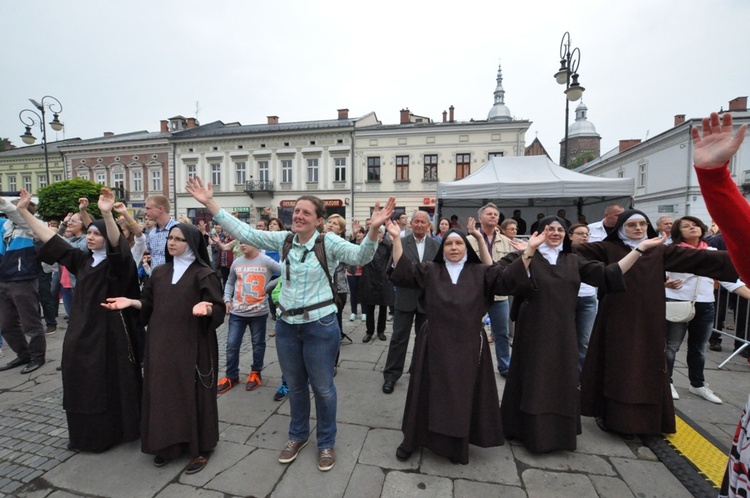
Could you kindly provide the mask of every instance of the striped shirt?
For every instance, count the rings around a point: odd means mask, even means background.
[[[283,268],[282,273],[283,283],[279,304],[286,310],[308,307],[334,298],[325,273],[313,252],[316,236],[312,236],[305,244],[300,244],[295,236],[288,257],[290,264],[288,281],[286,277],[286,265],[282,263]],[[326,233],[324,245],[329,273],[333,276],[336,268],[340,262],[350,265],[362,266],[371,261],[379,243],[366,236],[360,245],[353,244],[332,233]],[[224,230],[241,241],[261,249],[282,251],[285,239],[291,231],[262,231],[254,229],[221,209],[214,217]],[[291,324],[299,324],[313,322],[337,311],[336,305],[332,304],[309,312],[307,317],[300,315],[283,317],[284,321]]]
[[[160,265],[165,264],[166,247],[167,237],[170,229],[178,223],[174,220],[171,216],[165,227],[160,229],[158,225],[155,225],[147,235],[147,243],[148,249],[152,257],[152,261],[151,266],[152,270]]]

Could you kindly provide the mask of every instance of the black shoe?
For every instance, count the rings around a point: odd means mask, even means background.
[[[709,345],[709,349],[713,351],[717,351],[721,353],[722,349],[721,343],[710,343]]]
[[[26,357],[27,358],[17,357],[15,359],[9,362],[4,365],[0,366],[0,371],[8,370],[30,363],[30,358]]]
[[[382,341],[386,341],[387,339],[385,333],[381,332],[379,333],[378,334],[378,339]]]
[[[27,374],[32,372],[40,368],[45,362],[45,360],[40,358],[36,358],[31,360],[30,360],[28,364],[21,370],[20,374]]]
[[[372,334],[366,334],[363,338],[363,343],[369,343],[372,338]]]
[[[401,446],[400,445],[397,449],[396,453],[396,457],[398,460],[403,462],[408,460],[411,456],[412,452],[408,451]]]
[[[508,374],[508,371],[503,371],[505,372],[499,371],[500,376],[504,378],[507,378]]]
[[[382,388],[382,392],[386,394],[390,394],[393,393],[394,389],[395,383],[394,381],[386,380],[383,385]]]
[[[595,417],[595,420],[596,424],[602,431],[607,432],[611,432],[606,425],[605,419],[602,417]]]

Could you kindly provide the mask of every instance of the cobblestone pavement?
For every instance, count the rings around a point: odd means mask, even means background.
[[[392,396],[381,393],[382,373],[388,343],[377,340],[363,345],[364,325],[359,319],[350,323],[345,312],[345,330],[355,342],[342,342],[341,362],[336,379],[338,395],[337,464],[329,473],[318,472],[314,444],[305,449],[294,463],[284,466],[277,462],[278,453],[288,437],[289,409],[287,401],[274,402],[272,398],[281,378],[273,338],[269,338],[262,387],[250,393],[238,387],[219,397],[221,440],[205,471],[192,475],[183,474],[187,459],[176,460],[161,468],[155,468],[150,457],[141,453],[139,442],[122,445],[100,455],[67,451],[67,428],[62,407],[60,374],[57,370],[64,331],[62,322],[56,334],[48,337],[47,365],[30,375],[20,375],[18,370],[0,372],[0,495],[38,498],[91,497],[228,497],[243,496],[448,497],[508,496],[513,497],[685,497],[691,494],[639,440],[628,442],[598,430],[592,420],[585,417],[577,451],[535,456],[516,443],[488,449],[471,447],[469,465],[456,465],[423,449],[406,462],[397,461],[394,450],[401,441],[400,423],[409,375],[398,382]],[[726,401],[716,406],[689,394],[683,351],[676,366],[675,383],[682,397],[675,405],[715,439],[729,444],[747,395],[746,378],[750,368],[745,360],[737,357],[719,372],[715,367],[727,355],[708,351],[706,374],[713,389]],[[248,332],[242,346],[241,371],[245,376],[252,359]],[[226,324],[219,331],[220,351],[225,345]],[[6,345],[3,362],[14,358]],[[498,376],[498,391],[503,392],[503,379]]]

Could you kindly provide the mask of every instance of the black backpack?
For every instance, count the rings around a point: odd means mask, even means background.
[[[338,309],[342,307],[337,286],[335,281],[331,275],[328,267],[324,244],[325,234],[319,234],[316,238],[312,251],[306,250],[301,259],[301,262],[304,262],[309,252],[313,252],[321,265],[325,273],[333,294],[333,299]],[[281,261],[285,264],[286,270],[285,280],[289,281],[289,275],[290,263],[287,257],[293,245],[294,233],[290,233],[286,238],[283,245],[281,257]]]

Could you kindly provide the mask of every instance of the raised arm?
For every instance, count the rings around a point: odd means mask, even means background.
[[[213,215],[217,214],[221,208],[213,199],[213,191],[211,181],[204,184],[200,177],[197,176],[188,178],[186,190],[189,193],[199,202],[205,206],[209,212]]]
[[[378,234],[380,226],[382,226],[389,221],[394,212],[396,203],[395,197],[390,197],[383,208],[380,208],[379,200],[375,205],[373,213],[371,217],[371,224],[368,234],[368,236],[372,242],[377,242],[379,238]]]
[[[109,243],[112,248],[117,248],[119,243],[120,232],[112,213],[115,201],[115,197],[113,192],[106,188],[102,188],[98,202],[98,206],[107,229],[107,236]]]
[[[88,227],[93,221],[93,219],[90,215],[87,210],[89,203],[89,198],[79,198],[79,213],[84,227]]]
[[[143,229],[135,220],[130,214],[130,213],[126,206],[121,202],[116,202],[113,207],[114,211],[120,214],[125,220],[128,226],[128,228],[133,234],[136,238],[141,236],[143,233]]]
[[[721,119],[715,111],[710,117],[702,119],[702,132],[696,127],[691,128],[691,132],[694,148],[694,161],[696,167],[708,169],[720,168],[726,165],[738,150],[743,141],[747,128],[747,124],[741,126],[736,134],[732,137],[733,125],[733,119],[731,113],[725,113]]]
[[[392,245],[392,253],[393,265],[395,266],[398,262],[402,255],[403,251],[400,234],[400,229],[398,225],[394,222],[389,220],[386,226],[386,230],[390,236]]]
[[[56,232],[41,220],[36,217],[28,211],[28,206],[31,200],[31,194],[24,189],[21,189],[19,196],[19,201],[15,207],[17,212],[23,219],[33,232],[35,237],[44,243],[56,235]],[[3,198],[3,202],[6,202]]]
[[[645,240],[637,245],[635,249],[631,251],[625,256],[619,260],[618,264],[623,274],[625,274],[647,250],[662,244],[666,241],[667,237],[665,233],[662,233],[661,236]]]
[[[493,263],[492,259],[483,237],[477,229],[475,225],[475,220],[473,217],[469,217],[467,223],[467,229],[468,233],[474,237],[477,242],[479,253],[480,260],[487,265],[492,265]]]

